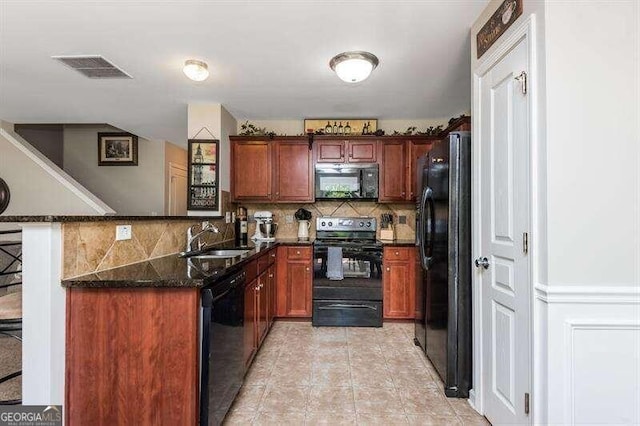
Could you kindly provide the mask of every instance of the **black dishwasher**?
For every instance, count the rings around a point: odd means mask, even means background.
[[[218,281],[213,285],[203,288],[201,293],[202,309],[201,368],[200,395],[200,425],[221,425],[243,383],[244,371],[243,344],[244,286],[246,276],[244,272],[238,272]]]

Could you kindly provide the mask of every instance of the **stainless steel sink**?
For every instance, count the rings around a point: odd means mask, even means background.
[[[251,250],[243,249],[223,249],[219,250],[215,250],[204,253],[196,257],[232,257],[241,256],[249,252]]]
[[[247,254],[251,250],[245,249],[221,249],[219,250],[214,250],[203,253],[196,255],[190,255],[187,253],[181,253],[181,257],[187,257],[201,259],[216,259],[231,258]]]

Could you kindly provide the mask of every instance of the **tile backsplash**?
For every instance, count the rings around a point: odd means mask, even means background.
[[[187,228],[202,221],[186,218],[182,220],[154,220],[151,216],[149,220],[139,221],[124,221],[114,217],[114,221],[90,222],[72,222],[63,224],[63,279],[113,268],[175,253],[185,250],[186,246],[186,234]],[[203,241],[210,244],[234,239],[234,229],[233,224],[225,224],[223,219],[209,221],[221,229],[219,234],[207,233],[203,236]],[[128,240],[116,241],[115,236],[116,225],[132,225],[132,238]],[[228,203],[229,197],[227,192],[223,198],[223,211],[230,211],[234,208]]]
[[[315,238],[315,219],[319,216],[326,216],[339,217],[344,216],[351,217],[366,216],[373,217],[380,221],[380,215],[384,213],[394,215],[394,221],[397,239],[415,239],[415,206],[411,204],[383,204],[372,202],[350,201],[320,201],[315,203],[305,204],[240,204],[248,209],[249,216],[256,211],[266,210],[274,212],[274,221],[279,224],[276,238],[297,238],[298,222],[294,219],[291,224],[286,224],[286,216],[292,216],[300,207],[304,208],[312,213],[310,236]],[[249,222],[249,237],[255,233],[255,222]],[[406,224],[399,224],[399,216],[406,216]]]

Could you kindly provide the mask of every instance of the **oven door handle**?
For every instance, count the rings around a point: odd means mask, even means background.
[[[376,311],[378,310],[377,306],[374,306],[362,304],[349,304],[335,303],[337,304],[332,304],[324,306],[320,306],[318,310],[333,310],[349,308],[370,309]]]

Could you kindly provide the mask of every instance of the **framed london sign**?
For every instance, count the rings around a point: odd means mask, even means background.
[[[205,140],[191,139],[188,142],[188,210],[218,210],[219,206],[218,202],[219,198],[219,183],[218,140],[212,139]]]
[[[476,36],[477,46],[477,58],[479,59],[513,23],[523,12],[523,7],[522,0],[504,0],[491,17],[480,30]]]

